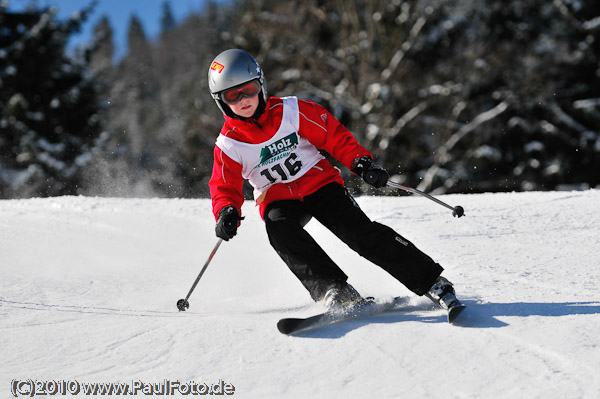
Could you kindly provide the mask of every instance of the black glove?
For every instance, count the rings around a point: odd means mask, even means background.
[[[380,188],[385,186],[389,178],[388,172],[382,167],[374,163],[372,159],[368,156],[363,156],[363,157],[355,159],[352,164],[352,172],[360,176],[369,184],[376,188]]]
[[[217,223],[215,228],[216,236],[223,239],[227,241],[232,238],[237,234],[237,229],[240,221],[245,218],[240,216],[238,210],[231,206],[225,206],[219,213]]]

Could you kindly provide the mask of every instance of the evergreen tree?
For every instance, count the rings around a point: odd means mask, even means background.
[[[172,12],[171,5],[170,1],[163,1],[162,6],[161,29],[161,33],[164,34],[174,29],[176,25],[175,19]]]
[[[94,3],[79,14],[65,21],[58,21],[55,16],[56,9],[30,10],[23,12],[10,12],[0,5],[0,101],[0,197],[27,196],[43,196],[76,194],[81,178],[81,167],[91,159],[91,152],[99,141],[100,127],[99,109],[95,89],[95,82],[86,72],[86,61],[82,59],[77,60],[66,56],[66,45],[70,35],[78,31],[93,8]]]
[[[99,22],[94,28],[94,39],[96,43],[95,47],[92,50],[90,56],[90,66],[93,71],[101,72],[106,71],[112,66],[114,53],[113,32],[112,28],[107,17],[103,16]]]

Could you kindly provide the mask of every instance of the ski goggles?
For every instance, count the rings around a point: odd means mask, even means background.
[[[257,80],[253,80],[240,86],[235,87],[231,89],[226,90],[220,93],[220,97],[223,102],[229,105],[233,105],[238,103],[243,97],[251,98],[257,95],[260,91],[260,85]]]

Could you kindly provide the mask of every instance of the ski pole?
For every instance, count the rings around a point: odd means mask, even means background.
[[[413,188],[407,187],[394,182],[388,180],[386,185],[396,188],[409,192],[409,193],[418,194],[427,198],[451,210],[452,210],[452,215],[459,218],[464,215],[464,209],[460,206],[453,207],[438,199],[428,194]],[[371,184],[375,183],[378,177],[376,173],[371,171],[367,171],[364,175],[364,179],[367,183]]]
[[[189,304],[188,300],[195,288],[208,266],[217,251],[223,240],[220,237],[216,244],[196,279],[188,293],[185,299],[181,299],[177,301],[177,307],[179,311],[184,311],[189,308]]]
[[[461,206],[457,206],[453,207],[442,201],[428,194],[413,188],[400,185],[400,184],[390,181],[388,181],[387,184],[388,186],[403,190],[414,194],[418,194],[427,198],[451,210],[454,217],[460,217],[464,215],[464,210]]]

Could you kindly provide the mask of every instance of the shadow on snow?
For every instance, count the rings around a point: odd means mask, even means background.
[[[512,303],[481,303],[477,301],[462,301],[468,307],[454,322],[452,328],[460,327],[465,328],[498,328],[508,326],[508,322],[498,319],[498,317],[530,317],[534,316],[555,317],[600,314],[600,302],[573,302],[539,303],[516,302]],[[447,323],[445,312],[436,309],[432,310],[430,306],[408,306],[407,308],[395,310],[384,314],[362,317],[345,321],[296,334],[297,337],[314,338],[339,338],[356,329],[371,324],[389,324],[402,322]]]

